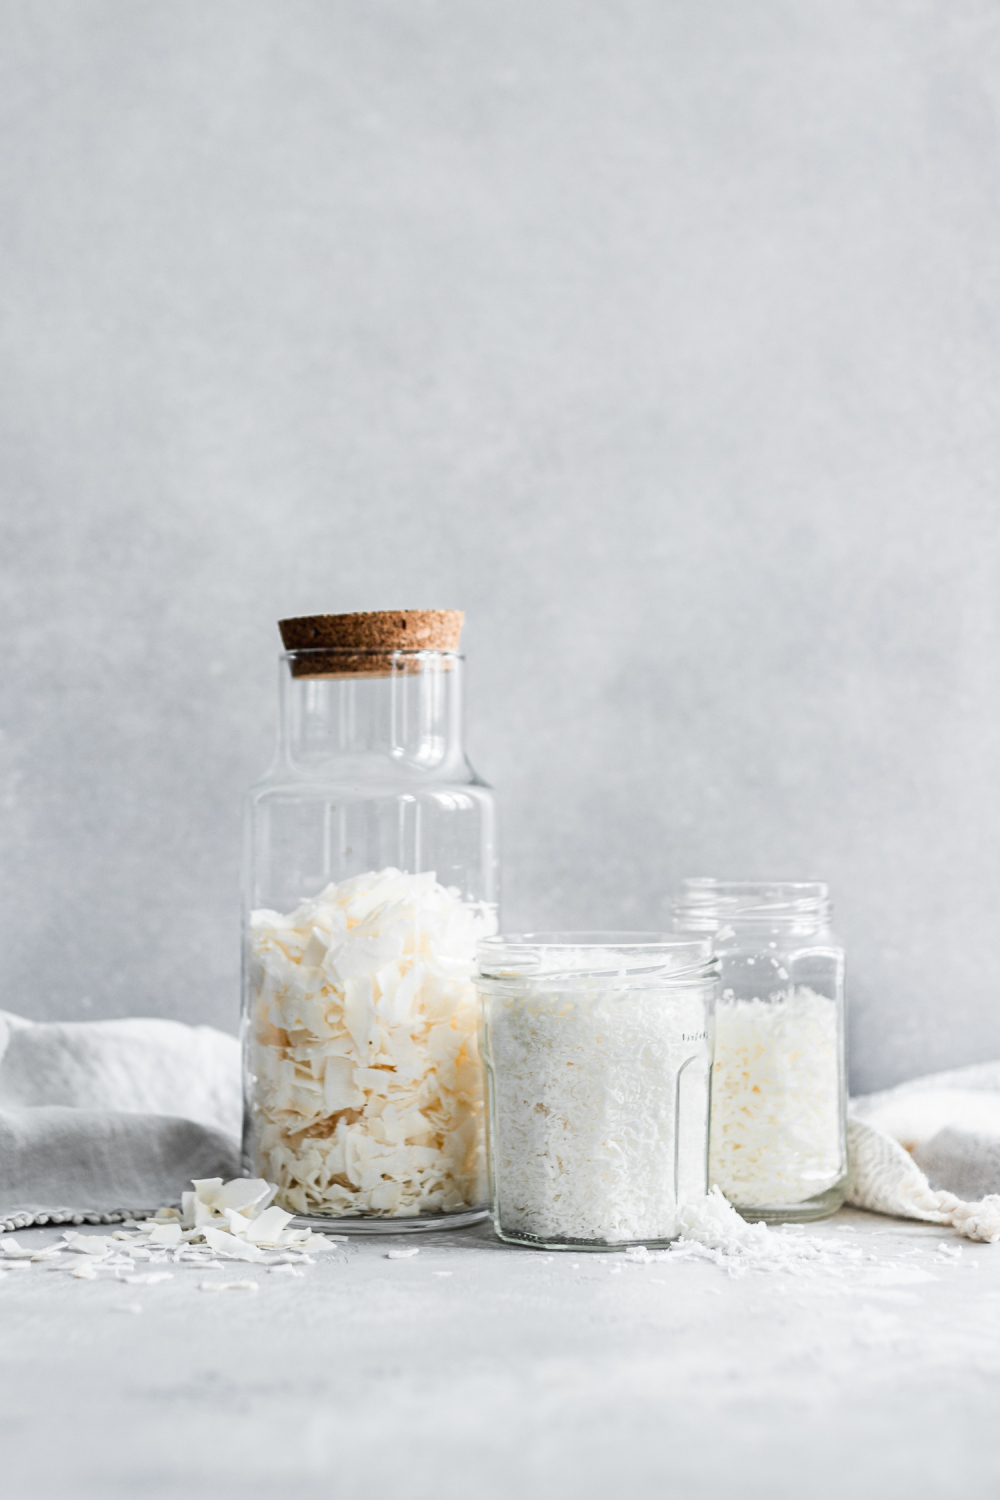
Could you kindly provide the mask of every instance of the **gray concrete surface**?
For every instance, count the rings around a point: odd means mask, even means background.
[[[1000,1247],[964,1245],[956,1264],[935,1252],[937,1244],[961,1244],[948,1231],[846,1211],[813,1232],[860,1243],[870,1258],[841,1278],[756,1273],[737,1281],[707,1263],[633,1265],[614,1255],[544,1255],[497,1245],[484,1228],[424,1239],[415,1259],[389,1261],[385,1243],[355,1243],[291,1281],[243,1266],[210,1272],[177,1265],[173,1281],[152,1287],[76,1281],[44,1264],[9,1273],[0,1286],[0,1474],[9,1495],[94,1497],[295,1496],[530,1497],[722,1497],[950,1500],[961,1494],[994,1494],[1000,1481],[997,1403],[1000,1391]],[[249,1274],[261,1284],[257,1294],[205,1295],[199,1282]],[[56,1230],[20,1231],[20,1244],[51,1243]]]
[[[828,877],[851,954],[852,1068],[856,1090],[1000,1053],[994,932],[998,887],[998,318],[1000,14],[987,0],[762,0],[508,0],[213,0],[0,0],[0,798],[0,1006],[40,1018],[155,1013],[236,1026],[238,795],[270,755],[277,617],[311,610],[446,605],[468,610],[471,751],[502,797],[508,926],[652,926],[683,874]]]

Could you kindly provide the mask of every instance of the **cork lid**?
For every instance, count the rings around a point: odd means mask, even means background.
[[[292,676],[384,675],[388,669],[383,656],[390,652],[458,651],[465,612],[454,610],[400,610],[300,617],[278,621],[285,650],[292,653],[303,652],[292,663]]]

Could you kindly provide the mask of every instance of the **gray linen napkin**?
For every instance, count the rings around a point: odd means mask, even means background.
[[[176,1202],[193,1177],[239,1176],[240,1084],[239,1045],[234,1038],[212,1029],[156,1019],[43,1024],[0,1011],[0,1231],[49,1222],[112,1222],[147,1215],[162,1204]],[[848,1135],[851,1181],[848,1202],[877,1212],[947,1224],[971,1239],[1000,1240],[1000,1061],[918,1079],[881,1093],[852,1100]]]
[[[37,1023],[0,1011],[0,1232],[46,1222],[113,1222],[147,1215],[163,1204],[176,1202],[193,1177],[239,1176],[240,1081],[239,1046],[235,1039],[209,1027],[191,1027],[172,1021],[141,1019],[79,1023]]]

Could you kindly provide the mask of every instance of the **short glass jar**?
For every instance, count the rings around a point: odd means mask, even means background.
[[[247,1173],[278,1183],[277,1203],[315,1228],[371,1233],[459,1226],[486,1217],[484,1085],[478,1051],[479,1009],[473,981],[477,940],[496,929],[497,871],[492,794],[468,764],[463,747],[461,613],[450,611],[405,611],[282,621],[278,755],[269,772],[251,789],[246,807],[244,1003],[244,1163]]]
[[[831,904],[827,885],[817,882],[725,882],[706,878],[683,881],[675,902],[675,928],[686,935],[710,934],[722,968],[716,1013],[708,1177],[745,1218],[767,1222],[806,1222],[831,1216],[844,1202],[847,1182],[844,992],[845,960],[843,947],[830,929]]]
[[[678,1212],[685,1202],[702,1198],[707,1190],[707,1152],[712,1013],[718,968],[708,940],[639,933],[557,933],[496,937],[479,943],[478,957],[489,1109],[489,1165],[494,1225],[501,1240],[534,1247],[591,1249],[667,1243],[679,1233]]]

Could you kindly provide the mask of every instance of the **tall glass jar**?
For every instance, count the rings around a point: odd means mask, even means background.
[[[830,1216],[843,1204],[847,1186],[844,994],[844,948],[830,929],[831,907],[827,885],[816,882],[724,882],[708,878],[683,881],[675,905],[675,926],[685,934],[711,934],[721,967],[712,1080],[709,1175],[744,1218],[769,1222],[805,1222]]]
[[[484,1100],[473,973],[476,942],[496,929],[497,870],[492,793],[470,767],[463,748],[461,612],[405,611],[283,620],[278,749],[274,765],[249,793],[245,823],[244,1170],[278,1184],[277,1203],[320,1229],[394,1232],[468,1223],[485,1216]]]
[[[490,1114],[489,1157],[494,1224],[501,1239],[536,1247],[597,1249],[666,1243],[679,1234],[679,1209],[706,1194],[712,1010],[718,969],[707,939],[681,940],[657,934],[557,933],[487,939],[479,945],[479,989],[482,997]]]

